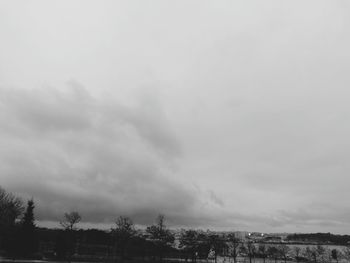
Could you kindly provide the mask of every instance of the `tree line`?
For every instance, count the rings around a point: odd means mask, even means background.
[[[287,240],[290,240],[294,242],[305,242],[324,243],[328,243],[338,245],[348,245],[349,242],[350,244],[350,235],[339,235],[328,233],[296,233],[287,236]]]
[[[143,230],[137,229],[131,219],[126,216],[120,216],[116,219],[115,224],[109,231],[105,231],[94,229],[79,229],[78,226],[82,219],[81,215],[76,211],[64,213],[59,223],[61,227],[56,229],[41,228],[36,226],[34,213],[35,204],[33,199],[28,200],[25,206],[22,199],[0,187],[0,253],[10,258],[41,259],[45,258],[50,259],[71,261],[88,260],[123,262],[146,261],[155,262],[184,260],[194,262],[204,259],[211,260],[216,263],[219,256],[224,258],[233,263],[237,263],[243,258],[250,263],[254,262],[257,258],[263,261],[288,261],[322,263],[329,262],[337,262],[343,259],[350,261],[350,248],[346,247],[342,250],[338,249],[327,249],[321,245],[310,247],[301,248],[297,246],[291,247],[285,244],[274,244],[256,243],[253,239],[242,240],[233,233],[218,233],[206,230],[183,229],[177,232],[173,231],[166,226],[166,219],[164,215],[158,215],[154,223]]]

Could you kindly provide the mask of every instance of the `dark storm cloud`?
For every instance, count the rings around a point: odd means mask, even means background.
[[[158,213],[165,213],[171,218],[181,219],[181,223],[186,224],[187,215],[198,201],[194,190],[182,183],[172,179],[174,158],[178,158],[181,148],[168,124],[161,105],[154,95],[151,100],[147,96],[136,102],[136,106],[124,106],[116,101],[99,100],[91,96],[85,88],[75,83],[63,91],[51,87],[31,90],[2,88],[0,92],[1,154],[1,173],[5,186],[28,197],[33,196],[37,203],[38,219],[45,220],[57,220],[65,210],[76,209],[82,213],[85,221],[94,222],[112,221],[117,215],[124,214],[137,217],[136,223],[150,223]]]

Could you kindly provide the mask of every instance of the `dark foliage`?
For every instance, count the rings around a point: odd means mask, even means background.
[[[323,244],[328,243],[338,245],[347,245],[350,241],[350,235],[337,235],[329,233],[309,233],[305,234],[294,234],[287,236],[287,240],[291,241],[302,242],[308,242],[321,243]]]
[[[18,246],[17,253],[22,257],[33,258],[35,254],[38,250],[38,240],[35,223],[34,212],[34,208],[35,208],[33,200],[28,200],[27,207],[23,217],[18,227],[18,239],[17,248]]]
[[[156,220],[156,224],[153,225],[147,228],[146,230],[149,235],[149,240],[153,242],[157,252],[159,260],[162,261],[163,257],[166,252],[170,250],[171,245],[173,244],[175,239],[174,236],[169,229],[166,228],[165,223],[165,219],[164,215],[159,215]]]

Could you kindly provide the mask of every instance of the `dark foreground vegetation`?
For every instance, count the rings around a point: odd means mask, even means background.
[[[303,243],[303,242],[310,243],[310,242],[326,244],[331,244],[343,246],[347,246],[350,242],[350,235],[336,235],[329,233],[309,233],[305,234],[293,234],[288,236],[287,239],[294,242],[298,242]]]
[[[219,233],[210,231],[190,230],[172,231],[165,226],[165,216],[159,215],[156,219],[154,224],[142,230],[136,229],[131,219],[124,216],[117,218],[114,226],[108,231],[93,229],[84,230],[78,228],[81,218],[80,214],[75,211],[63,214],[60,224],[62,228],[54,229],[40,228],[35,225],[34,211],[35,205],[33,200],[27,200],[26,207],[20,198],[0,188],[0,258],[15,259],[39,259],[60,261],[109,262],[164,262],[189,261],[194,262],[203,260],[217,262],[218,259],[233,262],[255,262],[255,258],[262,262],[271,261],[275,262],[280,261],[311,262],[315,263],[332,262],[337,262],[350,259],[350,249],[346,246],[340,249],[336,247],[330,248],[319,244],[330,244],[347,245],[350,236],[339,236],[328,234],[296,234],[288,236],[286,241],[272,242],[267,239],[255,239],[251,236],[238,238],[234,233]],[[301,247],[290,245],[297,243],[305,243],[311,241],[318,245]]]

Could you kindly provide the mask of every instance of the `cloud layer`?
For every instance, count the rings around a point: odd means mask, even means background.
[[[61,217],[63,212],[72,209],[80,210],[87,222],[111,222],[120,214],[134,216],[140,224],[150,223],[157,214],[161,212],[179,220],[181,225],[185,220],[185,216],[196,203],[198,199],[192,189],[184,184],[172,179],[174,175],[174,163],[181,154],[181,146],[170,129],[160,103],[152,96],[152,103],[143,103],[147,96],[133,106],[124,106],[115,101],[103,101],[95,99],[80,85],[70,83],[64,91],[52,88],[30,90],[16,89],[1,89],[0,103],[1,109],[1,177],[6,186],[27,196],[33,196],[37,202],[38,216],[39,220],[56,220]]]
[[[269,231],[321,231],[348,232],[350,225],[348,184],[350,144],[348,139],[350,110],[349,103],[350,32],[349,3],[345,1],[298,1],[282,2],[277,0],[257,1],[195,1],[188,3],[155,0],[150,4],[144,1],[129,2],[103,1],[50,2],[38,0],[19,5],[12,1],[4,2],[0,11],[0,34],[2,38],[0,53],[0,184],[9,189],[36,200],[39,220],[58,220],[64,211],[72,209],[80,210],[85,220],[92,223],[111,222],[120,214],[132,215],[138,224],[149,224],[160,211],[168,216],[170,224],[174,225]]]

